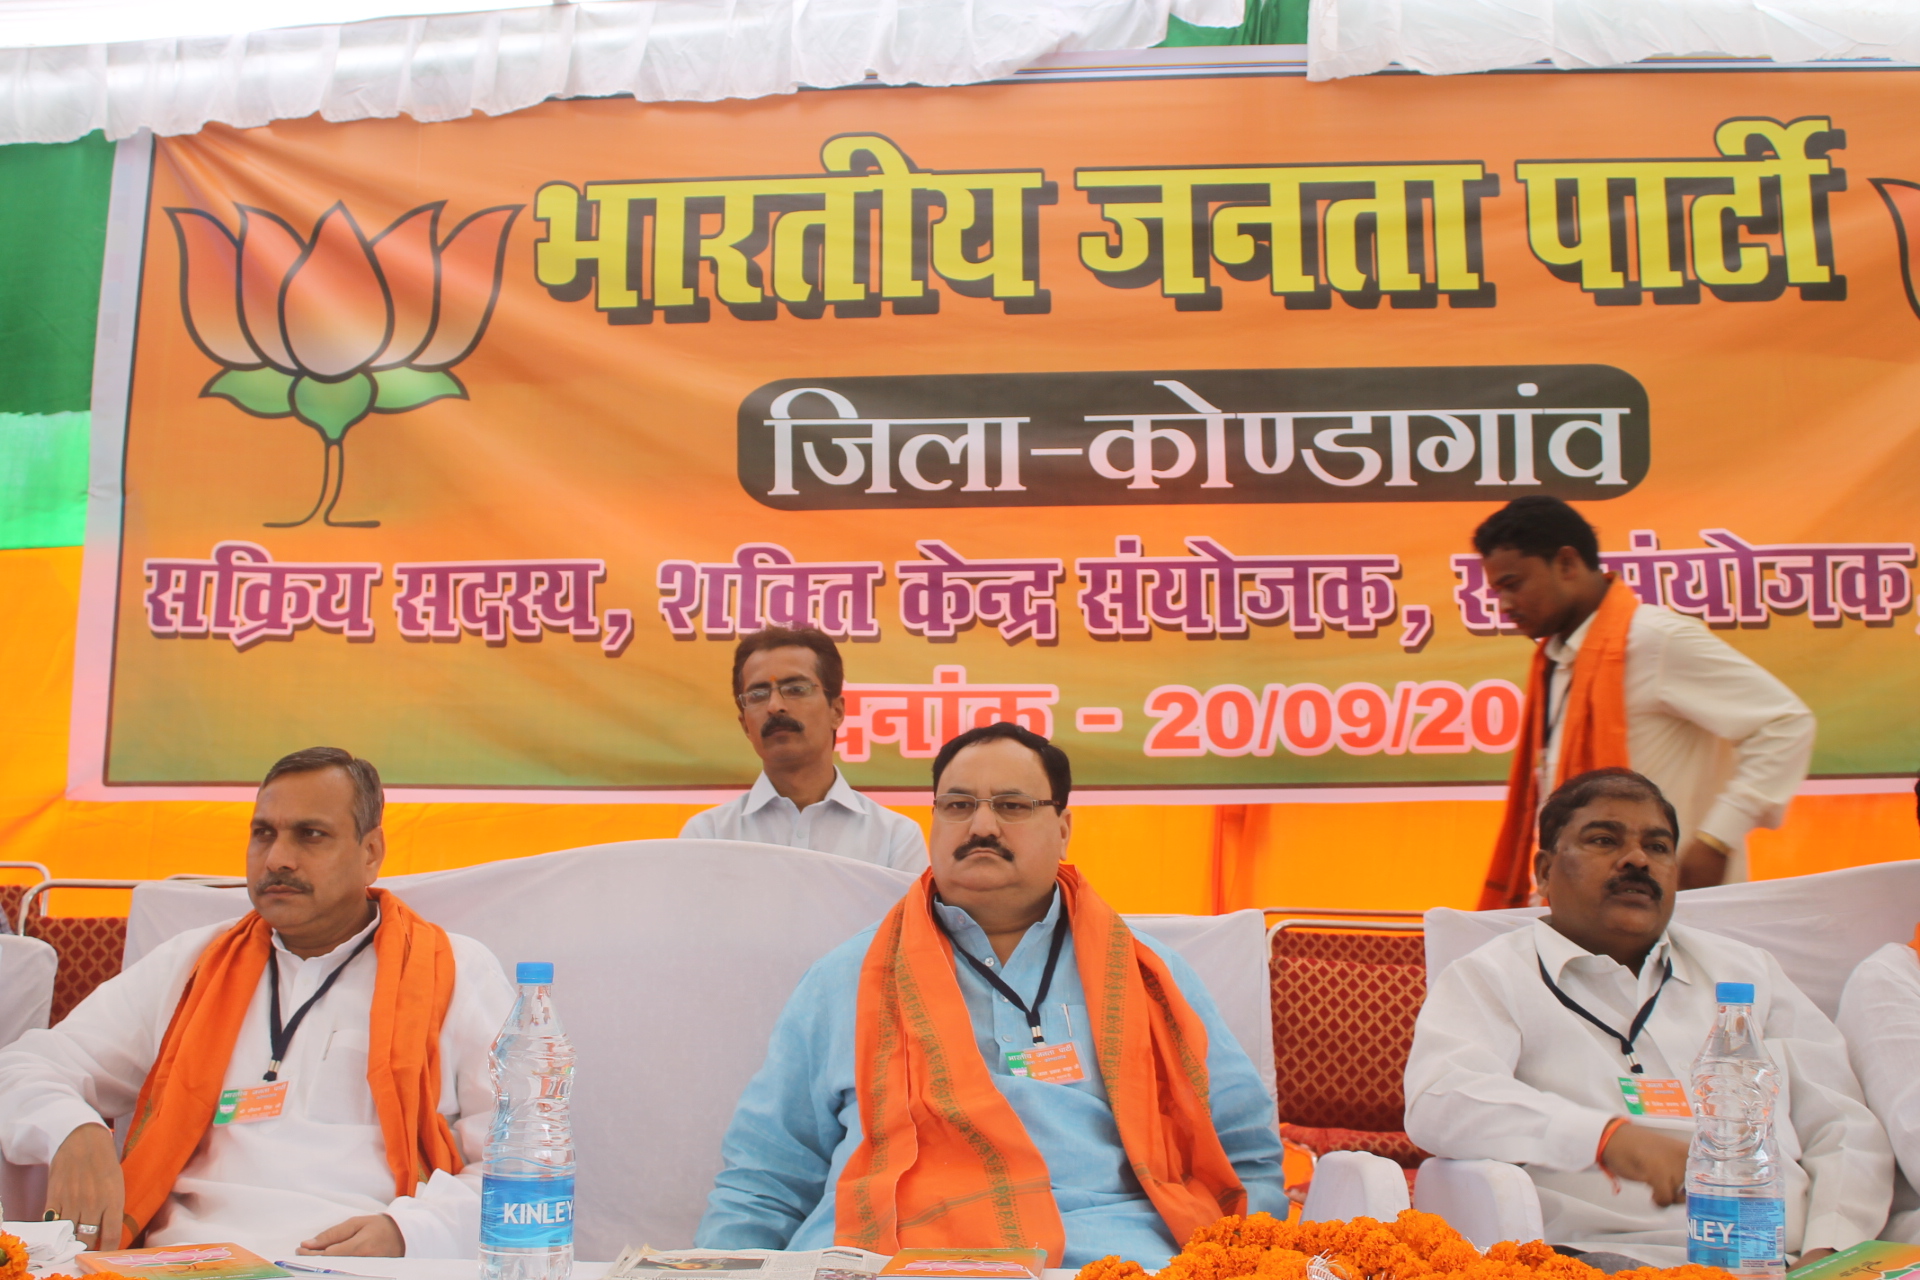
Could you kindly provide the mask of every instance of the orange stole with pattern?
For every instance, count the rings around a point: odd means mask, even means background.
[[[1624,681],[1627,637],[1639,601],[1634,591],[1616,576],[1598,607],[1574,661],[1558,731],[1561,743],[1554,786],[1595,768],[1629,767]],[[1478,907],[1485,910],[1526,906],[1530,895],[1538,811],[1545,799],[1539,795],[1537,764],[1544,737],[1543,715],[1548,694],[1546,640],[1536,646],[1523,713],[1523,725],[1510,769],[1506,809]]]
[[[128,1241],[138,1238],[164,1203],[214,1117],[234,1046],[265,969],[272,942],[270,925],[252,911],[207,946],[195,964],[138,1099],[121,1163],[125,1182],[124,1219]],[[368,1078],[397,1196],[409,1195],[436,1170],[459,1173],[463,1164],[446,1118],[438,1111],[441,1085],[440,1034],[454,988],[455,962],[448,935],[384,889],[371,889],[382,915],[371,946],[378,964],[370,1016]]]
[[[982,1061],[956,973],[952,947],[932,916],[934,882],[930,870],[885,918],[863,961],[857,1003],[856,1068],[863,1136],[836,1185],[836,1242],[890,1255],[905,1247],[1043,1247],[1057,1268],[1066,1242],[1045,1161]],[[1137,939],[1072,866],[1061,866],[1057,879],[1087,1001],[1096,1059],[1130,1166],[1179,1246],[1201,1227],[1245,1209],[1246,1195],[1214,1129],[1208,1102],[1207,1032],[1159,956]]]

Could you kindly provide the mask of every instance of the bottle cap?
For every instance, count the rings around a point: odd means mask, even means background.
[[[1754,1001],[1754,987],[1752,983],[1722,982],[1716,985],[1716,1002],[1720,1004],[1734,1004],[1751,1005]]]
[[[518,962],[516,969],[516,983],[522,985],[543,985],[553,983],[554,968],[551,962]]]

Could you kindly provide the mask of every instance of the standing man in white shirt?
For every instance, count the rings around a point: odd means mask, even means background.
[[[1920,926],[1909,943],[1889,943],[1863,960],[1854,970],[1843,992],[1836,1022],[1848,1041],[1851,1060],[1871,1109],[1887,1130],[1896,1158],[1897,1174],[1890,1218],[1880,1238],[1920,1244],[1920,1094]],[[1920,818],[1920,784],[1916,785],[1916,816]]]
[[[486,947],[427,922],[374,883],[385,855],[381,780],[371,764],[336,748],[310,748],[276,762],[257,793],[247,854],[247,891],[255,909],[239,919],[178,934],[93,992],[57,1026],[28,1032],[0,1054],[0,1150],[15,1163],[49,1165],[47,1209],[70,1222],[88,1249],[235,1240],[271,1258],[302,1254],[475,1258],[481,1210],[479,1165],[493,1106],[487,1053],[516,996]],[[128,1121],[123,1156],[106,1124],[117,1116]]]
[[[1705,931],[1669,924],[1679,875],[1674,810],[1647,779],[1624,769],[1585,773],[1562,786],[1541,810],[1536,874],[1551,914],[1488,942],[1436,975],[1418,1020],[1405,1078],[1407,1135],[1418,1147],[1452,1159],[1495,1159],[1524,1166],[1537,1188],[1548,1243],[1667,1267],[1685,1262],[1687,1232],[1684,1181],[1692,1122],[1690,1067],[1716,1020],[1718,983],[1751,984],[1753,1020],[1780,1075],[1774,1130],[1785,1182],[1785,1250],[1803,1263],[1876,1237],[1892,1195],[1892,1158],[1885,1134],[1864,1103],[1839,1032],[1764,950]]]
[[[725,805],[693,815],[683,827],[681,837],[749,841],[811,849],[917,873],[929,866],[924,836],[918,824],[852,789],[833,761],[836,736],[845,715],[843,662],[834,641],[820,630],[771,627],[744,637],[735,649],[732,682],[740,727],[764,766],[749,792]]]
[[[1479,526],[1472,541],[1507,622],[1538,642],[1509,789],[1508,809],[1480,905],[1482,909],[1525,905],[1537,807],[1566,777],[1600,767],[1628,767],[1653,780],[1679,812],[1680,888],[1693,888],[1747,880],[1745,837],[1755,827],[1777,828],[1808,769],[1817,726],[1813,714],[1782,682],[1689,617],[1638,600],[1630,586],[1602,570],[1597,534],[1585,519],[1559,498],[1536,495],[1514,500]]]

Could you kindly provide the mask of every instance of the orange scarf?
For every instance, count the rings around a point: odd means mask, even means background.
[[[261,982],[272,943],[270,926],[254,911],[210,943],[196,963],[139,1096],[123,1157],[127,1242],[137,1239],[160,1209],[212,1121],[238,1033]],[[458,1174],[463,1165],[446,1118],[438,1112],[441,1082],[440,1035],[455,981],[455,962],[448,935],[384,889],[369,890],[382,913],[372,948],[378,965],[370,1019],[368,1075],[397,1196],[410,1195],[436,1169]]]
[[[1624,687],[1627,633],[1639,601],[1631,588],[1615,577],[1595,614],[1573,663],[1570,686],[1557,728],[1560,744],[1554,786],[1582,773],[1604,767],[1629,767]],[[1479,904],[1481,910],[1526,906],[1531,889],[1537,814],[1543,799],[1538,792],[1537,762],[1543,739],[1549,663],[1544,639],[1536,647],[1531,668],[1522,731],[1512,761],[1505,814]]]
[[[856,1078],[859,1082],[863,1140],[850,1157],[837,1186],[835,1242],[889,1255],[904,1247],[1043,1247],[1059,1267],[1066,1241],[1045,1162],[982,1060],[956,974],[952,947],[932,917],[933,883],[931,870],[887,915],[863,962],[857,1005]],[[1130,1166],[1178,1244],[1221,1216],[1245,1211],[1245,1193],[1216,1133],[1209,1110],[1206,1027],[1181,994],[1163,960],[1138,940],[1070,865],[1060,867],[1058,881],[1086,996],[1099,1069]]]

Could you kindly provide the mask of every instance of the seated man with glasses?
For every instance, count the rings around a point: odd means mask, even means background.
[[[748,793],[726,804],[694,815],[683,827],[681,837],[749,841],[811,849],[914,872],[928,866],[924,840],[919,824],[853,790],[833,762],[834,741],[845,715],[842,660],[834,641],[820,630],[771,628],[745,636],[735,648],[732,683],[740,727],[762,762],[763,770]]]
[[[695,1241],[706,1248],[812,1249],[837,1242],[889,1255],[904,1247],[1045,1247],[1051,1266],[1078,1267],[1110,1253],[1159,1269],[1195,1230],[1227,1214],[1286,1211],[1274,1104],[1197,976],[1174,952],[1131,930],[1064,859],[1071,830],[1069,761],[1060,749],[1023,728],[1003,723],[970,730],[949,742],[934,761],[935,815],[931,868],[883,920],[822,958],[802,980],[774,1029],[765,1064],[743,1094],[723,1145],[724,1162]]]

